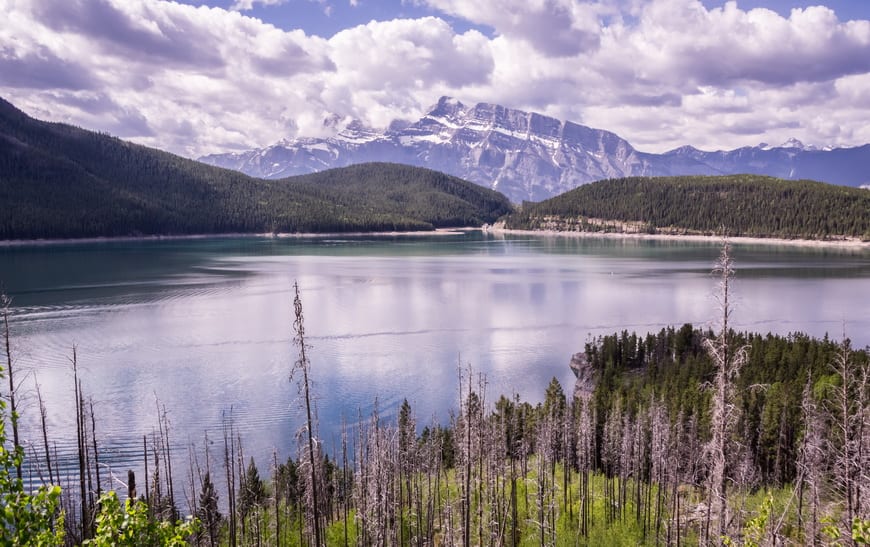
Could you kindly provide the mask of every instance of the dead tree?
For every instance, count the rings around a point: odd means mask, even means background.
[[[798,497],[798,508],[797,512],[798,526],[802,529],[804,542],[808,545],[817,545],[819,541],[820,528],[821,486],[824,480],[824,426],[821,414],[814,398],[812,377],[809,376],[803,392],[801,407],[804,425],[803,437],[798,451],[796,488]],[[805,516],[804,499],[808,495],[809,514]]]
[[[718,519],[717,539],[725,536],[728,519],[728,495],[727,491],[729,464],[729,458],[733,453],[734,449],[731,438],[732,432],[738,418],[739,409],[735,403],[734,385],[746,358],[746,348],[733,348],[730,320],[732,314],[731,297],[731,283],[734,273],[729,243],[726,240],[713,271],[720,275],[720,279],[717,297],[721,314],[718,337],[704,340],[705,346],[713,362],[714,368],[714,377],[712,385],[711,438],[706,448],[708,471],[707,487],[708,493],[708,504],[703,535],[705,542],[710,543],[710,525],[713,511]]]
[[[310,362],[307,355],[308,346],[305,339],[304,316],[298,283],[294,283],[294,318],[293,327],[295,335],[294,344],[299,348],[299,357],[296,361],[290,375],[292,383],[294,374],[301,373],[299,388],[304,397],[306,416],[307,452],[307,462],[309,466],[306,489],[311,498],[311,503],[306,505],[309,515],[309,525],[314,534],[315,544],[318,547],[324,544],[324,539],[322,535],[318,485],[318,476],[319,460],[315,458],[315,423],[313,417],[313,403],[311,393]]]
[[[49,445],[47,430],[47,412],[41,392],[40,384],[36,381],[36,390],[40,415],[42,435],[49,481],[49,483],[60,485],[60,480],[59,476],[55,479],[53,472],[52,462]]]
[[[870,481],[867,468],[870,463],[870,456],[866,453],[869,435],[868,410],[870,367],[866,361],[858,363],[852,353],[849,340],[844,335],[832,367],[839,380],[839,385],[834,388],[833,396],[828,399],[826,408],[832,428],[828,441],[830,457],[834,464],[833,482],[837,496],[842,500],[843,508],[841,527],[843,535],[849,538],[853,521],[859,516],[863,518],[866,514],[861,510],[867,508],[867,491],[870,487]]]
[[[16,403],[13,361],[11,347],[11,339],[9,323],[9,308],[11,304],[11,298],[4,293],[0,293],[0,313],[2,313],[6,359],[6,369],[9,385],[10,416],[13,433],[13,447],[16,452],[22,450],[19,439],[18,417]],[[16,476],[18,480],[22,479],[21,459],[19,458],[16,462],[15,466],[16,470]]]
[[[233,440],[234,430],[234,425],[231,408],[229,417],[223,413],[222,423],[224,442],[224,464],[227,490],[228,510],[228,521],[229,543],[232,547],[237,546],[237,530],[235,488],[235,471],[234,460],[235,444]]]
[[[661,401],[653,401],[650,406],[649,411],[650,433],[651,437],[650,458],[651,462],[650,473],[651,488],[654,483],[656,487],[656,495],[654,515],[651,520],[652,510],[651,499],[648,504],[644,526],[645,534],[652,526],[653,521],[655,524],[655,535],[657,543],[661,535],[661,527],[664,516],[664,504],[668,486],[670,482],[675,482],[670,478],[677,474],[671,461],[671,431],[666,408]]]
[[[89,398],[89,406],[91,421],[91,437],[94,454],[94,464],[96,479],[96,498],[99,499],[102,494],[102,485],[100,473],[98,450],[96,435],[95,415],[94,410],[93,398]]]
[[[79,476],[79,490],[81,506],[81,538],[84,539],[91,537],[90,529],[91,513],[87,498],[86,479],[86,451],[87,449],[83,405],[81,394],[81,383],[78,377],[77,354],[75,345],[73,347],[73,353],[72,362],[74,377],[75,409],[76,415],[77,451],[78,458]]]
[[[579,490],[578,494],[580,502],[578,527],[579,535],[585,538],[589,535],[592,507],[590,476],[594,468],[594,459],[595,425],[591,397],[587,395],[579,397],[576,404],[579,408],[577,424],[577,458],[579,473]]]
[[[411,543],[411,537],[406,541],[404,537],[404,515],[406,506],[409,512],[414,512],[414,506],[412,500],[412,476],[417,475],[417,460],[416,423],[409,403],[405,398],[400,408],[398,416],[398,463],[397,470],[399,474],[398,479],[399,493],[398,500],[399,536],[398,540],[400,545]],[[416,530],[416,535],[420,534],[419,523],[412,520],[408,527]]]

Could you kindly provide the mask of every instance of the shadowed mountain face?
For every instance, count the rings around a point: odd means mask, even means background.
[[[812,179],[842,185],[857,186],[870,183],[870,145],[848,149],[818,150],[792,140],[779,147],[746,147],[731,151],[705,152],[686,146],[663,154],[641,153],[616,134],[541,115],[484,103],[469,107],[454,99],[443,97],[422,118],[411,124],[378,132],[354,121],[333,137],[284,140],[272,146],[240,153],[215,154],[199,158],[204,162],[265,178],[277,178],[370,161],[387,161],[427,167],[448,173],[500,191],[517,203],[524,200],[539,201],[596,180],[633,176],[711,175],[745,173],[761,174],[790,179]]]

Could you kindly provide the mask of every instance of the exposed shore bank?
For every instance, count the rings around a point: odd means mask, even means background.
[[[619,232],[582,231],[536,230],[518,230],[495,227],[488,227],[487,232],[496,234],[501,233],[508,234],[531,235],[554,237],[569,237],[625,240],[629,239],[640,240],[685,241],[715,243],[723,241],[722,236],[687,234],[654,234]],[[834,248],[864,250],[870,250],[870,241],[862,241],[856,238],[833,239],[825,240],[772,238],[736,236],[726,239],[733,244],[759,245],[785,245],[803,247]]]
[[[487,226],[483,228],[471,227],[441,228],[431,230],[383,232],[274,233],[231,233],[209,234],[120,236],[103,237],[0,240],[0,248],[34,246],[67,245],[101,243],[165,241],[200,240],[235,238],[292,239],[327,237],[403,237],[427,235],[455,235],[463,232],[479,230],[492,234],[505,234],[599,239],[630,240],[689,241],[709,243],[717,243],[723,241],[721,236],[690,234],[650,234],[629,232],[573,231],[549,230],[523,230],[507,229],[494,226]],[[833,248],[861,250],[870,250],[870,241],[862,241],[856,238],[832,239],[823,240],[772,238],[736,236],[727,238],[729,242],[736,244],[759,245],[785,245],[802,247]]]

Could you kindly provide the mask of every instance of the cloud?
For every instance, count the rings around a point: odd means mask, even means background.
[[[244,10],[249,10],[253,9],[255,4],[260,4],[264,6],[279,5],[286,3],[287,0],[235,0],[230,9],[235,11]]]
[[[856,108],[865,108],[870,112],[870,93],[867,92],[870,90],[870,72],[864,74],[856,75],[840,78],[833,84],[837,95],[845,99]]]
[[[455,87],[486,81],[493,66],[488,41],[481,33],[473,30],[457,35],[445,21],[430,16],[421,19],[380,22],[373,21],[367,24],[339,32],[330,40],[331,56],[342,79],[347,83],[367,89],[388,86],[423,87],[442,83]]]
[[[629,93],[625,94],[621,94],[617,96],[617,101],[626,104],[630,104],[640,106],[664,106],[679,107],[682,103],[682,96],[676,93],[647,94],[637,93]]]
[[[442,95],[453,95],[467,104],[487,102],[538,112],[615,132],[642,150],[661,151],[689,143],[708,150],[798,138],[809,144],[856,145],[870,140],[870,21],[839,21],[835,13],[825,7],[796,8],[786,18],[766,9],[742,10],[734,1],[710,10],[697,0],[523,0],[416,0],[415,8],[432,10],[428,17],[374,21],[337,32],[329,39],[276,27],[238,11],[281,1],[237,0],[232,10],[155,0],[0,0],[5,19],[0,28],[0,94],[33,115],[109,132],[189,156],[269,145],[285,137],[326,135],[353,118],[383,128],[396,119],[416,119]],[[470,22],[473,29],[458,31],[446,15]],[[335,10],[357,8],[334,2]],[[340,124],[324,124],[325,119],[341,120]]]
[[[598,48],[599,34],[598,10],[595,4],[570,0],[483,0],[470,2],[466,0],[423,0],[427,5],[448,14],[462,18],[474,23],[490,26],[498,33],[509,37],[523,39],[545,55],[558,57],[573,55]]]
[[[75,62],[62,59],[46,47],[36,47],[35,51],[17,51],[7,46],[0,49],[0,81],[4,85],[17,88],[34,89],[71,89],[78,90],[92,88],[95,84],[94,77],[88,69]]]
[[[870,70],[870,21],[839,22],[833,10],[820,6],[793,10],[787,19],[768,9],[740,10],[735,2],[727,2],[724,7],[708,10],[697,0],[657,0],[644,5],[637,26],[616,25],[605,30],[599,66],[603,72],[615,75],[629,71],[640,81],[662,81],[669,78],[678,79],[688,86],[714,85],[719,86],[748,81],[760,82],[774,86],[783,86],[801,82],[823,81]]]
[[[9,24],[0,30],[0,93],[33,114],[90,127],[191,156],[216,147],[252,146],[286,137],[298,113],[285,103],[300,91],[306,94],[298,103],[300,110],[311,104],[307,74],[327,75],[336,68],[328,56],[326,41],[298,30],[287,32],[236,12],[153,0],[130,1],[112,0],[46,0],[24,1],[0,0],[0,10],[7,14]]]
[[[221,59],[207,30],[196,24],[190,24],[190,9],[171,10],[157,4],[131,2],[115,4],[108,0],[43,0],[33,4],[33,16],[49,29],[58,32],[86,36],[97,43],[101,52],[123,53],[127,58],[156,60],[198,68],[212,68],[221,64]]]

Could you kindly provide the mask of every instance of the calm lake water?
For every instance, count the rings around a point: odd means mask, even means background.
[[[488,400],[515,393],[528,400],[540,402],[549,379],[556,376],[569,391],[573,380],[567,362],[591,337],[625,329],[644,333],[687,322],[710,327],[716,314],[711,266],[720,249],[714,244],[678,242],[503,236],[469,232],[456,235],[283,239],[249,238],[128,242],[0,248],[0,282],[13,299],[13,350],[24,403],[22,414],[28,441],[40,446],[34,380],[41,384],[49,415],[48,429],[62,453],[74,445],[75,425],[70,358],[75,345],[85,393],[93,397],[102,457],[120,477],[127,468],[140,469],[141,438],[157,426],[157,399],[167,408],[175,444],[202,446],[204,433],[221,440],[222,417],[231,411],[249,453],[265,467],[275,449],[282,459],[295,452],[294,434],[303,422],[297,389],[287,378],[298,351],[292,344],[292,284],[297,280],[301,289],[322,436],[328,448],[337,445],[342,415],[352,422],[371,411],[375,400],[388,420],[406,397],[422,425],[434,419],[445,423],[457,401],[458,365],[486,375]],[[857,347],[870,345],[870,251],[739,245],[734,248],[737,269],[734,323],[737,329],[785,334],[795,330],[839,339],[844,326]]]

